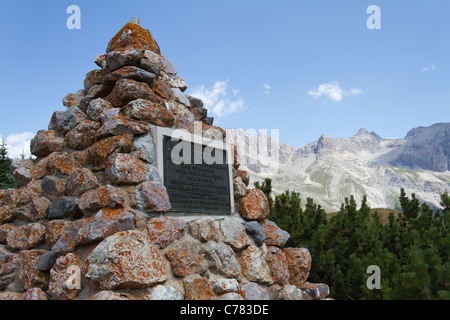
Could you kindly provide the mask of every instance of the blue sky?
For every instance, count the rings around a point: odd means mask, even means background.
[[[0,56],[0,136],[10,147],[11,156],[29,152],[27,142],[39,129],[46,129],[54,111],[64,110],[61,100],[67,94],[82,88],[86,73],[98,67],[93,62],[96,56],[105,52],[108,41],[134,16],[139,17],[143,27],[149,29],[161,47],[162,54],[173,62],[188,85],[188,94],[196,94],[205,99],[209,112],[221,127],[263,130],[279,129],[279,137],[282,142],[298,147],[314,141],[322,134],[332,137],[350,137],[363,127],[384,137],[404,137],[410,128],[449,121],[450,99],[450,0],[411,1],[353,0],[268,1],[260,0],[124,1],[44,0],[38,1],[0,0],[0,25],[2,32]],[[81,30],[69,30],[65,24],[69,16],[66,12],[69,5],[78,5],[81,10]],[[370,5],[378,5],[381,11],[381,30],[368,30],[366,23],[370,15],[366,11]]]

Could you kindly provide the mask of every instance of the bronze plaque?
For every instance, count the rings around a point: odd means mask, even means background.
[[[227,163],[227,151],[220,149],[218,156],[224,161],[215,161],[218,163],[206,164],[203,155],[207,146],[181,140],[172,141],[172,138],[168,136],[163,136],[163,152],[164,184],[168,193],[172,207],[172,211],[176,212],[197,213],[222,214],[231,214],[231,200],[230,169]],[[174,163],[172,152],[180,157],[184,155],[184,159],[189,161],[184,161],[178,164]],[[215,150],[208,149],[207,153],[215,154]],[[181,154],[186,151],[190,147],[190,157],[188,151],[185,155]],[[180,148],[179,143],[184,143],[184,148]]]

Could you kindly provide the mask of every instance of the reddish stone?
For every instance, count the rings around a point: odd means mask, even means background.
[[[184,281],[185,296],[185,300],[214,300],[214,293],[211,286],[210,281],[206,278],[199,278],[189,281]]]
[[[12,253],[7,250],[4,246],[0,246],[0,291],[7,287],[10,283],[14,281],[15,276],[15,272],[18,266],[18,254]]]
[[[45,131],[39,131],[36,136],[32,139],[30,143],[30,147],[31,153],[37,157],[45,157],[53,152],[62,151],[64,144],[64,139],[58,136],[57,132],[52,130]]]
[[[169,196],[167,193],[166,187],[160,184],[151,182],[150,181],[146,181],[139,186],[139,191],[143,202],[142,206],[142,210],[146,212],[166,212],[171,211],[172,207],[169,200]]]
[[[134,66],[125,66],[111,73],[110,73],[103,79],[103,83],[110,84],[114,85],[118,80],[123,79],[129,79],[150,84],[155,77],[156,76],[152,73]]]
[[[241,178],[242,182],[248,187],[250,180],[250,178],[248,172],[243,170],[238,169],[237,172],[237,176]]]
[[[75,197],[80,197],[85,193],[92,190],[96,189],[100,186],[95,175],[92,172],[92,171],[86,168],[80,168],[73,171],[69,176],[66,182],[66,191],[68,195]]]
[[[101,209],[95,216],[88,218],[88,222],[77,231],[76,235],[75,244],[76,246],[83,245],[97,241],[99,241],[118,232],[134,229],[136,226],[136,220],[134,214],[124,209]]]
[[[325,298],[329,295],[330,291],[329,286],[325,284],[317,283],[309,283],[305,282],[301,287],[301,289],[305,291],[310,295],[311,295],[314,300],[317,300]]]
[[[100,68],[105,69],[106,67],[106,65],[105,54],[102,54],[100,55],[95,58],[94,63],[100,67]]]
[[[78,125],[66,134],[65,139],[68,147],[77,150],[81,150],[90,147],[95,141],[96,131],[100,128],[100,124],[94,121],[86,120]]]
[[[188,241],[178,242],[172,247],[166,251],[166,256],[170,262],[173,273],[177,276],[181,276],[182,277],[190,274],[197,273],[202,274],[207,270],[207,266],[206,261],[204,257],[204,250],[199,241],[191,240]]]
[[[270,212],[268,199],[262,191],[258,189],[252,189],[247,195],[240,200],[240,204],[239,206],[240,212],[243,217],[248,220],[254,220],[261,221],[267,219]]]
[[[185,221],[180,219],[171,219],[164,217],[159,217],[155,218],[152,218],[148,220],[146,227],[150,241],[161,249],[163,249],[173,242],[181,237],[187,225]]]
[[[50,298],[48,296],[42,289],[38,288],[31,288],[21,295],[20,299],[18,300],[50,300]]]
[[[32,206],[30,202],[29,204],[13,209],[12,214],[13,212],[14,217],[13,221],[14,220],[16,219],[24,221],[29,222],[33,220]]]
[[[173,100],[174,98],[174,94],[172,89],[162,81],[161,80],[157,80],[152,82],[151,88],[155,94],[156,94],[164,100]]]
[[[307,248],[286,248],[282,250],[285,254],[287,261],[289,267],[290,277],[289,283],[296,286],[300,288],[306,281],[308,277],[311,266],[311,256]]]
[[[19,293],[6,291],[7,292],[0,292],[0,301],[4,300],[8,301],[9,300],[20,300],[20,298],[22,294]]]
[[[55,176],[46,176],[42,181],[41,185],[42,189],[41,195],[53,201],[57,200],[59,198],[65,194],[66,186],[66,181]]]
[[[212,241],[210,240],[219,241],[219,235],[217,229],[216,229],[212,220],[208,218],[201,218],[192,221],[188,223],[190,234],[195,238],[201,241]]]
[[[149,126],[148,122],[131,120],[124,117],[113,117],[105,122],[101,128],[97,132],[97,139],[102,139],[110,136],[125,135],[130,134],[134,135],[138,135],[146,133],[149,131]]]
[[[31,171],[32,176],[35,180],[44,178],[46,176],[52,175],[58,172],[65,174],[70,174],[74,169],[85,167],[87,163],[87,156],[86,152],[81,151],[77,151],[72,153],[59,152],[54,152],[45,158],[41,159]]]
[[[19,253],[18,264],[18,276],[23,288],[27,290],[34,288],[39,288],[44,290],[48,287],[49,277],[48,273],[38,270],[38,264],[40,256],[47,252],[46,250],[23,250]]]
[[[4,189],[0,189],[0,206],[4,205],[8,197],[8,191]]]
[[[40,181],[30,181],[26,186],[26,187],[20,189],[15,193],[14,204],[18,206],[30,203],[33,199],[38,197],[42,190]]]
[[[47,198],[43,197],[37,197],[37,196],[32,199],[30,203],[24,206],[17,208],[13,211],[15,218],[25,221],[30,222],[36,222],[45,218],[47,213],[46,211],[51,202]]]
[[[51,249],[54,253],[59,254],[66,254],[75,250],[76,246],[78,245],[77,240],[79,230],[88,224],[93,220],[91,219],[80,219],[72,222],[69,228],[63,231],[60,235],[58,239]]]
[[[149,100],[158,103],[162,102],[161,98],[156,95],[146,83],[144,83],[129,79],[122,79],[117,81],[112,92],[104,99],[109,102],[115,107],[121,107],[134,100],[139,99]]]
[[[0,225],[0,244],[6,244],[7,240],[7,234],[12,230],[16,228],[17,228],[17,226],[9,224],[3,224],[5,225]]]
[[[0,223],[10,222],[15,220],[16,219],[14,213],[14,207],[10,205],[6,205],[4,206],[0,206]]]
[[[235,144],[230,144],[231,148],[232,159],[234,168],[237,169],[239,168],[241,161],[241,159],[239,155],[238,150]]]
[[[266,255],[266,261],[269,267],[272,279],[274,283],[278,283],[284,285],[289,282],[290,274],[288,266],[286,257],[283,251],[276,247],[272,246],[268,246],[268,251]]]
[[[107,74],[106,70],[101,69],[97,69],[89,72],[88,72],[84,81],[84,88],[86,92],[92,87],[96,85],[99,85],[103,83],[103,79]]]
[[[199,121],[203,121],[207,116],[207,109],[205,108],[191,108],[191,110],[195,117],[195,120]]]
[[[12,248],[18,250],[27,250],[36,247],[41,244],[44,240],[45,230],[45,226],[37,223],[33,223],[16,228],[8,233],[7,240],[7,244]]]
[[[68,94],[64,97],[62,101],[64,106],[68,108],[70,108],[74,106],[76,106],[78,107],[82,98],[85,97],[86,93],[84,90],[78,90],[77,92]]]
[[[272,221],[266,219],[258,223],[261,225],[261,226],[263,230],[266,237],[265,243],[269,246],[274,246],[283,247],[290,237],[289,233],[281,229]]]
[[[139,50],[139,51],[150,50],[160,55],[161,54],[159,46],[148,29],[143,29],[140,25],[129,22],[109,41],[106,53],[116,50],[130,47]]]
[[[102,84],[98,84],[91,87],[88,92],[88,96],[82,101],[82,109],[86,111],[92,99],[95,99],[104,97],[108,95],[112,92],[113,88],[113,85]]]
[[[110,156],[107,161],[106,168],[106,173],[108,181],[110,181],[114,184],[119,185],[136,184],[146,180],[147,176],[148,170],[146,163],[140,160],[134,156],[129,154],[124,154],[118,153]],[[161,199],[157,199],[158,202]],[[147,204],[145,208],[148,208]]]
[[[57,242],[61,235],[67,233],[72,227],[73,223],[72,221],[62,220],[51,220],[53,221],[48,221],[46,224],[46,232],[45,236],[46,242],[49,247],[53,247],[53,245]]]
[[[95,213],[99,210],[104,208],[117,209],[125,207],[125,200],[121,190],[117,188],[110,185],[106,185],[93,190],[86,193],[81,197],[79,205],[78,205],[80,209],[85,215],[89,215]]]
[[[72,253],[70,253],[57,259],[55,264],[50,271],[49,289],[53,298],[57,300],[73,300],[77,298],[81,288],[81,279],[80,262],[78,256]],[[68,284],[71,279],[72,282]]]
[[[166,127],[172,127],[174,123],[175,119],[171,112],[166,108],[161,105],[148,100],[139,99],[129,103],[124,109],[124,114],[133,119],[147,121],[157,126]]]
[[[136,230],[119,232],[103,240],[89,255],[86,259],[83,269],[85,277],[91,285],[105,289],[136,288],[147,287],[153,284],[166,281],[168,278],[166,267],[166,262],[158,250],[144,233]]]
[[[88,158],[91,163],[98,169],[103,169],[109,156],[115,153],[127,153],[131,152],[132,148],[132,142],[126,137],[122,135],[118,135],[101,140],[92,145],[88,150]]]

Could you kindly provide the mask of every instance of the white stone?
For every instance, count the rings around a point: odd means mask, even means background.
[[[151,300],[183,300],[182,294],[179,292],[173,287],[165,285],[157,285],[156,287],[152,288],[150,293],[146,296]]]
[[[219,279],[215,282],[212,284],[212,288],[215,293],[220,294],[234,292],[238,292],[239,290],[239,284],[237,280],[235,279],[226,279],[222,278],[224,279]]]

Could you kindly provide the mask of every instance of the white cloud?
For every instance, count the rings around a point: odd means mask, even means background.
[[[208,109],[209,114],[221,118],[225,117],[234,113],[240,112],[244,107],[244,102],[242,98],[238,97],[238,90],[237,90],[229,86],[229,81],[216,81],[212,87],[208,88],[203,85],[199,87],[192,90],[191,95],[202,100],[206,109]]]
[[[437,66],[434,64],[430,67],[424,67],[422,68],[422,72],[433,71],[435,70]]]
[[[312,96],[315,99],[320,98],[318,97],[324,96],[333,101],[340,101],[346,96],[352,96],[361,94],[363,90],[354,88],[349,90],[343,90],[337,81],[330,81],[332,82],[322,84],[316,89],[308,91],[308,95]]]
[[[30,140],[36,135],[31,132],[23,132],[25,133],[11,134],[3,140],[1,135],[0,138],[0,142],[4,141],[7,147],[8,155],[9,158],[13,159],[17,158],[21,158],[21,155],[24,154],[25,158],[29,158],[30,154]]]
[[[270,94],[270,91],[272,87],[268,84],[264,83],[262,86],[264,89],[263,93],[266,94]]]

